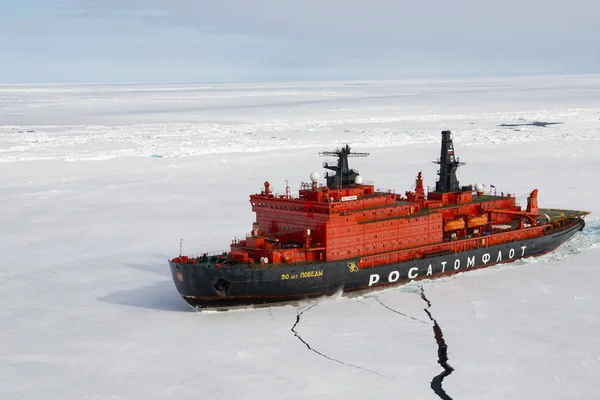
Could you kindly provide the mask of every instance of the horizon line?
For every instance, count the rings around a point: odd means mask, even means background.
[[[102,85],[156,85],[173,84],[177,85],[188,84],[249,84],[272,83],[300,83],[323,82],[384,82],[407,81],[448,80],[489,79],[525,78],[529,77],[552,76],[562,77],[571,76],[587,76],[600,75],[600,72],[583,72],[579,73],[533,73],[502,75],[481,75],[459,76],[453,75],[434,77],[417,77],[395,78],[361,78],[339,79],[322,79],[276,80],[264,80],[198,81],[127,81],[121,82],[117,81],[95,82],[33,82],[11,83],[4,83],[0,82],[0,86],[65,86]]]

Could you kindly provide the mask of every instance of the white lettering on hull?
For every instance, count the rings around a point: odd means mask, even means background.
[[[475,256],[471,256],[473,257],[467,257],[467,268],[468,268],[475,265]]]
[[[418,268],[416,267],[414,267],[409,270],[408,275],[409,279],[416,279],[414,278],[418,277]],[[412,272],[415,271],[417,272]]]
[[[389,283],[394,283],[400,280],[400,272],[396,270],[389,272],[387,279]],[[417,278],[419,275],[419,271],[418,267],[411,267],[408,272],[408,278],[412,280]],[[368,287],[379,283],[380,279],[380,274],[370,274]],[[475,266],[475,256],[467,256],[466,265],[467,268]],[[482,263],[486,264],[491,261],[491,256],[488,252],[482,255]],[[461,265],[461,260],[457,258],[454,260],[453,265],[454,270],[459,270]],[[441,273],[445,273],[445,268],[449,261],[440,261]],[[515,249],[510,248],[508,254],[508,259],[511,259],[515,257]],[[433,274],[433,268],[432,264],[429,264],[426,275],[431,277]],[[500,249],[495,262],[502,262],[502,252]],[[521,256],[524,256],[525,252],[527,246],[521,246],[522,253]]]
[[[371,274],[369,280],[369,286],[371,286],[379,282],[379,278],[380,279],[378,274]]]

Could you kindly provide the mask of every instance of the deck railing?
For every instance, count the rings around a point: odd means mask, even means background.
[[[215,251],[199,253],[187,255],[189,259],[194,259],[201,258],[205,256],[209,257],[218,256],[226,256],[229,251],[230,250],[218,250],[220,251]]]

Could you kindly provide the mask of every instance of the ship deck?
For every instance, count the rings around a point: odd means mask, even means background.
[[[580,216],[584,216],[590,214],[589,212],[585,211],[578,210],[556,209],[550,209],[540,208],[539,211],[540,214],[549,218],[550,222],[554,222],[574,217]]]
[[[550,219],[549,223],[578,216],[584,216],[590,214],[590,212],[578,210],[556,209],[544,209],[540,208],[538,212],[542,215],[547,215]],[[461,206],[454,204],[448,204],[437,208],[420,210],[418,213],[409,214],[400,216],[393,216],[376,218],[358,221],[358,224],[364,224],[381,221],[403,218],[409,218],[427,215],[437,212],[441,210]],[[472,203],[477,203],[488,202],[498,200],[502,200],[511,198],[507,196],[485,195],[473,196]],[[398,203],[412,204],[405,200],[399,200]],[[387,205],[374,207],[372,208],[386,207]]]
[[[395,219],[402,218],[410,218],[428,215],[432,213],[436,213],[440,210],[459,207],[464,204],[447,204],[431,209],[423,209],[416,213],[383,217],[367,219],[358,221],[358,225],[364,224]],[[497,200],[502,200],[510,197],[504,196],[482,195],[480,196],[474,196],[471,203],[476,203],[487,202]],[[370,207],[359,210],[361,211],[389,207],[389,205],[382,205],[380,206]],[[405,205],[415,204],[417,203],[412,203],[405,200],[399,200],[395,203]]]

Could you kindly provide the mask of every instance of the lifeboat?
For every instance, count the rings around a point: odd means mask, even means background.
[[[456,220],[452,220],[445,223],[444,228],[445,231],[450,231],[464,229],[465,227],[465,223],[463,219],[454,219]]]
[[[471,228],[486,225],[488,222],[487,215],[481,215],[473,217],[472,217],[468,219],[468,227]]]

